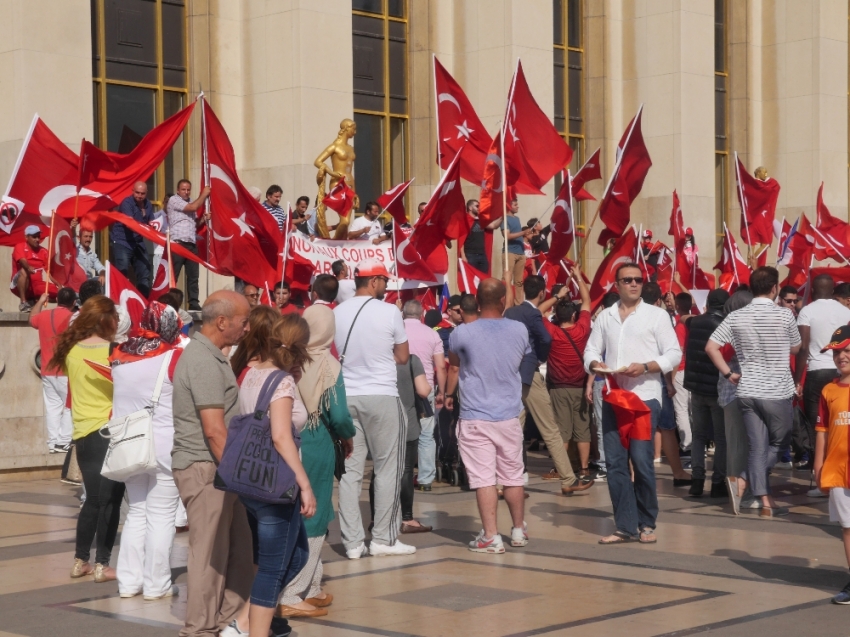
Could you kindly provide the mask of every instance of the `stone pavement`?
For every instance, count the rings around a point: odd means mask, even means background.
[[[526,506],[531,543],[500,556],[472,554],[463,545],[480,529],[473,495],[448,486],[416,494],[415,513],[422,522],[436,527],[433,533],[403,537],[420,549],[415,556],[345,560],[335,522],[325,552],[325,589],[336,597],[325,618],[292,622],[297,637],[357,635],[483,635],[519,637],[529,635],[605,635],[656,636],[701,634],[731,636],[850,635],[850,608],[832,605],[827,600],[849,580],[838,526],[829,522],[827,499],[808,500],[809,473],[778,472],[774,482],[779,502],[792,506],[789,518],[764,521],[751,514],[735,517],[726,501],[688,498],[686,489],[674,489],[668,467],[660,466],[658,480],[660,507],[657,545],[598,546],[597,538],[614,530],[606,484],[598,482],[585,496],[561,497],[557,485],[532,477]],[[0,636],[55,637],[149,637],[177,635],[185,609],[187,535],[177,536],[172,557],[173,572],[181,593],[175,598],[154,602],[118,598],[116,584],[69,579],[79,490],[54,480],[0,484]],[[535,477],[549,469],[543,454],[530,454],[530,467]],[[505,504],[500,505],[500,529],[510,531]],[[369,515],[365,489],[362,509]]]

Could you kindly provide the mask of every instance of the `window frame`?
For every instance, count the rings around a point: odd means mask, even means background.
[[[730,83],[729,29],[730,5],[729,0],[715,0],[714,29],[714,78],[715,108],[717,103],[716,95],[719,91],[717,86],[718,78],[723,78],[724,120],[723,124],[724,128],[723,149],[718,149],[718,141],[717,128],[718,116],[715,109],[715,126],[714,143],[715,165],[720,161],[720,170],[715,169],[715,181],[720,174],[720,183],[715,182],[715,223],[718,249],[722,250],[722,245],[725,238],[724,224],[728,227],[731,222],[731,212],[729,183],[730,171],[729,161],[730,153],[729,144],[730,140],[729,131],[730,101],[729,97]],[[722,52],[723,70],[718,70],[717,65],[717,48],[718,44],[716,40],[718,21],[716,8],[718,4],[722,5],[723,11],[721,28],[723,35]]]

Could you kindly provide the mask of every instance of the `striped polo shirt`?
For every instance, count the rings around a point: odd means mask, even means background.
[[[790,348],[800,344],[801,340],[794,316],[789,309],[779,307],[772,300],[762,297],[756,297],[751,304],[728,315],[711,336],[711,340],[722,345],[731,343],[739,360],[742,375],[738,385],[737,396],[743,398],[754,398],[770,400],[788,399],[796,392],[790,369]]]

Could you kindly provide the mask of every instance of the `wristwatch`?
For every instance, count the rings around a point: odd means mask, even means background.
[[[724,378],[728,380],[731,376],[733,373],[734,372],[730,370],[729,372],[723,375]]]
[[[649,372],[649,367],[647,363],[643,363],[644,370],[644,374],[650,373]]]

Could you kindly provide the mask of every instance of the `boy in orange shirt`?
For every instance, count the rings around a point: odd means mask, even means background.
[[[821,491],[829,490],[829,500],[830,520],[839,522],[842,528],[845,553],[850,567],[850,326],[844,324],[834,332],[829,343],[821,351],[832,350],[834,362],[841,376],[825,386],[822,392],[818,421],[815,428],[816,434],[813,471]],[[850,582],[830,600],[835,604],[850,605]]]

